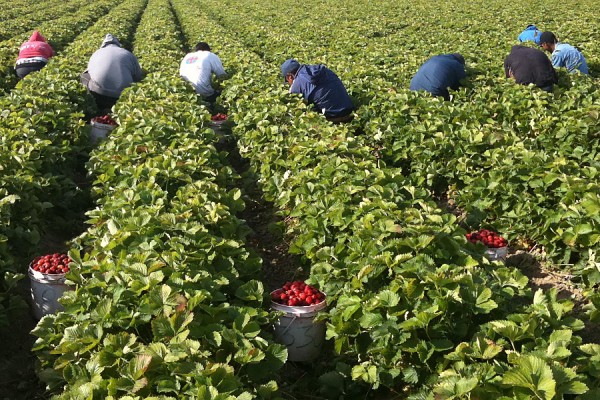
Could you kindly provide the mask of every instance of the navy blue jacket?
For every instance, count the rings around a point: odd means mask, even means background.
[[[526,46],[514,45],[511,50],[511,52],[505,59],[504,64],[505,74],[507,78],[512,74],[517,84],[527,85],[532,83],[541,88],[550,90],[553,85],[558,83],[558,76],[549,58],[540,50]]]
[[[410,85],[410,90],[425,90],[436,96],[442,96],[449,101],[449,96],[448,87],[457,90],[460,85],[460,80],[466,78],[465,66],[460,62],[458,58],[451,54],[444,54],[432,57],[423,64],[412,79]]]
[[[354,109],[353,104],[343,84],[336,74],[324,65],[301,65],[296,74],[293,82],[290,88],[290,93],[297,93],[302,94],[305,100],[309,103],[314,105],[314,110],[330,117],[346,116]]]

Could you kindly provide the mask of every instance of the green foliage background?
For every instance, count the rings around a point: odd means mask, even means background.
[[[72,244],[77,267],[69,277],[78,287],[63,300],[68,312],[45,318],[35,330],[42,377],[58,398],[196,398],[241,399],[278,397],[288,389],[280,374],[286,352],[270,338],[268,305],[261,282],[255,281],[261,261],[244,246],[248,226],[234,215],[244,207],[242,194],[235,187],[238,177],[214,146],[217,139],[207,127],[208,112],[178,76],[179,58],[200,39],[209,42],[233,77],[223,82],[221,102],[235,122],[234,133],[265,195],[284,215],[291,248],[311,271],[310,281],[328,293],[327,332],[329,347],[312,372],[309,387],[321,398],[391,397],[434,398],[595,398],[599,395],[600,347],[577,336],[585,324],[599,321],[600,263],[595,259],[600,240],[600,187],[598,183],[600,122],[598,2],[588,0],[521,4],[492,1],[412,2],[404,1],[308,1],[301,3],[241,0],[130,0],[113,9],[111,1],[93,2],[44,26],[60,53],[44,70],[16,84],[10,73],[15,45],[39,16],[7,12],[4,22],[24,27],[0,45],[3,73],[0,203],[1,304],[7,311],[17,306],[9,291],[22,272],[23,243],[35,246],[66,199],[76,201],[78,191],[69,174],[73,154],[86,149],[84,118],[91,101],[76,79],[107,30],[121,38],[138,56],[148,76],[125,92],[114,110],[121,127],[91,155],[88,171],[94,180],[95,209],[89,211],[89,229]],[[528,23],[556,33],[560,39],[579,47],[587,57],[591,77],[559,71],[560,83],[551,94],[504,79],[502,61]],[[465,242],[465,231],[483,225],[499,230],[518,245],[537,245],[546,262],[567,269],[585,291],[587,313],[573,313],[574,302],[560,298],[554,290],[532,292],[520,270],[487,261],[481,248]],[[334,126],[312,111],[280,81],[279,64],[291,56],[304,63],[325,63],[340,76],[358,106],[353,123]],[[433,54],[459,52],[466,56],[469,78],[450,103],[408,90],[409,81],[421,64]],[[444,205],[453,204],[463,213],[453,216]],[[9,324],[4,311],[0,321]]]

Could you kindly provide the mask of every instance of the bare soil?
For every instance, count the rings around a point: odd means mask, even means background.
[[[240,213],[239,217],[244,220],[252,230],[252,234],[247,239],[247,246],[257,252],[263,260],[263,266],[261,279],[267,291],[271,291],[281,287],[286,281],[299,280],[304,280],[308,277],[309,271],[307,266],[303,265],[301,257],[289,253],[289,243],[285,235],[285,223],[273,204],[265,200],[256,175],[252,170],[248,161],[240,156],[234,141],[222,141],[220,144],[221,148],[229,153],[228,160],[234,169],[241,175],[240,188],[243,192],[246,209]]]

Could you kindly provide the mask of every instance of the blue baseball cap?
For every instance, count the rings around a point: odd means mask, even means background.
[[[293,59],[287,59],[281,66],[281,72],[284,78],[284,82],[287,74],[297,71],[300,66],[300,64],[297,60]]]

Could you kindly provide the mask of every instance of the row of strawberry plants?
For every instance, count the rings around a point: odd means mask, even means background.
[[[210,115],[187,84],[174,74],[181,57],[179,35],[168,0],[150,0],[136,33],[135,52],[149,73],[142,82],[126,90],[115,107],[115,114],[120,125],[92,155],[89,165],[98,207],[89,213],[90,229],[76,240],[72,254],[76,266],[68,276],[78,287],[64,298],[65,312],[43,319],[34,332],[39,338],[35,347],[44,368],[42,375],[52,388],[63,391],[56,398],[75,398],[82,395],[99,398],[162,396],[166,398],[269,398],[277,386],[268,379],[285,362],[286,352],[283,346],[274,344],[260,327],[270,321],[269,314],[263,310],[263,285],[254,279],[260,267],[260,259],[243,246],[249,228],[233,214],[244,207],[238,189],[227,189],[235,184],[235,175],[212,145],[218,139],[208,126]]]
[[[16,18],[23,17],[35,12],[36,8],[31,6],[32,3],[21,0],[12,1],[10,5],[6,5],[0,18],[0,22],[7,21]],[[53,0],[43,0],[37,3],[37,7],[44,7],[53,4]]]
[[[557,301],[553,292],[536,294],[531,305],[518,306],[515,301],[523,296],[526,280],[515,269],[493,267],[483,261],[465,240],[453,217],[443,213],[429,200],[431,193],[415,187],[394,169],[386,167],[374,158],[367,138],[352,136],[352,126],[333,127],[313,113],[304,114],[305,107],[296,99],[285,99],[274,74],[265,73],[265,63],[231,40],[219,48],[221,57],[239,73],[230,81],[224,95],[235,116],[241,147],[254,162],[266,194],[291,220],[288,230],[293,236],[292,250],[303,254],[312,264],[312,276],[337,304],[329,314],[328,336],[335,341],[335,350],[354,365],[349,371],[341,365],[320,378],[327,393],[344,391],[339,385],[344,376],[377,386],[382,384],[392,387],[405,384],[413,388],[437,385],[434,391],[443,394],[455,387],[476,393],[518,394],[545,391],[544,387],[513,381],[516,374],[534,376],[541,371],[548,376],[553,393],[582,393],[593,384],[596,365],[586,365],[586,353],[598,351],[594,347],[580,346],[581,340],[571,334],[582,327],[582,322],[564,315],[573,305],[568,301]],[[469,367],[458,372],[449,368],[443,379],[436,377],[455,359],[458,349],[481,346],[481,342],[495,345],[493,351],[468,360]],[[202,22],[198,35],[221,44],[228,34],[198,12],[185,11],[186,17]],[[543,357],[538,354],[559,345],[569,348],[569,355],[576,354],[567,366],[563,365],[564,355]],[[588,376],[574,373],[581,365]],[[558,312],[543,311],[545,304]],[[494,364],[498,365],[491,375],[489,367]]]
[[[429,193],[413,186],[399,174],[377,165],[363,141],[344,143],[354,138],[342,130],[330,128],[314,115],[306,117],[296,114],[288,127],[280,125],[287,113],[273,113],[283,106],[275,97],[267,113],[244,102],[237,105],[246,112],[239,117],[238,129],[245,131],[243,142],[264,175],[271,198],[294,219],[290,230],[295,238],[291,248],[307,257],[312,263],[311,277],[338,303],[329,315],[328,336],[334,340],[336,352],[363,362],[354,361],[351,377],[375,385],[383,384],[392,387],[402,383],[414,388],[432,384],[452,361],[457,361],[438,382],[434,391],[467,390],[476,395],[515,395],[522,391],[540,393],[542,386],[526,389],[526,383],[513,380],[515,375],[537,376],[542,370],[558,393],[582,393],[595,383],[595,364],[589,376],[576,376],[575,370],[587,367],[587,353],[599,350],[581,345],[581,339],[571,335],[583,327],[582,322],[563,315],[574,304],[555,300],[556,293],[537,293],[531,305],[515,308],[511,303],[520,298],[526,281],[517,270],[486,265],[468,255],[474,253],[464,241],[464,230],[457,228],[455,218],[441,212],[427,200]],[[567,350],[561,355],[536,356],[552,352],[559,345]],[[327,384],[339,382],[339,370],[327,377]],[[461,358],[449,350],[472,352],[481,351],[470,358],[461,353]],[[251,104],[267,103],[267,98],[256,95]],[[567,367],[562,366],[567,354],[574,355]],[[481,342],[495,345],[486,354]],[[548,314],[547,307],[559,312]],[[343,387],[327,388],[341,392]],[[256,113],[260,121],[250,119]]]
[[[29,259],[39,243],[42,235],[51,227],[56,228],[58,222],[67,230],[71,229],[67,219],[80,209],[85,199],[85,194],[73,181],[73,172],[77,157],[85,142],[84,133],[83,111],[90,100],[77,80],[78,73],[84,69],[87,58],[100,43],[106,28],[125,37],[144,5],[145,1],[131,0],[113,10],[110,15],[98,21],[98,25],[87,31],[88,37],[77,39],[63,56],[57,57],[53,65],[30,77],[8,95],[0,98],[0,107],[3,111],[0,126],[1,139],[0,146],[1,171],[0,180],[0,220],[0,252],[2,259],[0,267],[1,305],[0,320],[3,325],[8,324],[7,313],[20,299],[12,293],[15,281],[23,277]]]
[[[29,32],[34,27],[43,22],[49,22],[65,15],[73,14],[80,8],[89,3],[84,0],[72,0],[65,3],[56,2],[58,3],[48,4],[43,9],[39,9],[35,12],[19,18],[8,21],[3,21],[0,27],[0,41],[4,41],[24,32]]]
[[[556,120],[556,109],[543,110],[542,121],[554,121],[540,130],[526,134],[481,121],[475,108],[491,108],[488,104],[479,101],[451,105],[436,104],[418,96],[407,100],[411,111],[398,112],[392,102],[382,102],[378,108],[390,111],[377,120],[375,129],[392,125],[401,127],[381,134],[382,157],[388,164],[400,167],[417,183],[424,185],[441,194],[445,194],[476,221],[493,222],[512,237],[520,237],[535,241],[544,247],[550,258],[565,263],[581,262],[585,265],[588,253],[600,248],[600,220],[597,215],[600,208],[600,188],[597,170],[599,166],[594,149],[599,143],[594,133],[600,126],[600,120],[593,116],[595,106],[590,107],[573,107],[569,112],[579,118]],[[549,102],[548,96],[519,88],[505,88],[524,99],[516,106],[527,107],[532,104]],[[570,95],[580,97],[579,90],[597,87],[594,82],[584,82],[571,91]],[[598,277],[586,275],[589,285],[598,283]],[[430,116],[426,122],[419,119],[420,111]],[[451,125],[446,123],[448,117],[457,122]],[[532,118],[531,125],[541,121]],[[555,144],[549,144],[553,135]]]
[[[209,2],[211,13],[231,28],[243,31],[242,38],[272,62],[289,54],[310,60],[331,61],[349,87],[351,93],[363,103],[358,112],[360,128],[374,139],[374,147],[381,148],[384,162],[412,176],[415,185],[424,185],[444,197],[448,196],[470,214],[469,223],[493,223],[513,238],[532,240],[542,245],[550,258],[561,263],[578,263],[587,284],[592,287],[598,280],[597,274],[588,274],[589,251],[596,252],[600,242],[598,231],[598,192],[595,155],[597,145],[598,107],[594,99],[598,84],[586,77],[569,77],[561,72],[561,87],[554,98],[520,87],[497,77],[502,55],[496,51],[473,48],[475,40],[465,40],[465,31],[449,30],[457,24],[454,19],[445,20],[417,44],[406,40],[406,29],[387,35],[383,39],[373,38],[358,51],[352,50],[345,40],[357,38],[343,34],[334,44],[324,40],[312,42],[310,34],[292,37],[284,24],[276,19],[267,27],[258,23],[274,12],[268,6],[259,8],[245,2],[248,8],[243,17],[217,9],[216,4]],[[412,73],[425,58],[414,51],[397,61],[405,42],[426,54],[447,41],[430,42],[443,32],[445,36],[454,34],[465,49],[469,67],[483,70],[473,71],[472,88],[459,94],[454,104],[441,104],[425,96],[408,93],[407,87]],[[449,11],[443,8],[434,10],[426,6],[421,12],[427,15],[424,21],[436,19]],[[299,32],[311,32],[312,18],[299,17],[296,23]],[[572,36],[583,40],[593,63],[596,46],[580,34]],[[499,36],[490,39],[488,46],[507,42]],[[323,19],[336,20],[341,17],[323,13]],[[506,23],[506,37],[516,36]],[[310,13],[319,13],[319,9],[311,8]],[[477,53],[479,61],[468,55]],[[406,18],[414,25],[420,22]],[[239,24],[239,18],[247,22]]]
[[[43,23],[36,27],[45,37],[52,46],[55,52],[59,54],[79,35],[98,21],[98,16],[105,14],[117,4],[112,0],[102,0],[104,1],[86,2],[75,13],[64,15],[57,19]],[[28,31],[0,43],[0,92],[6,92],[13,88],[17,81],[13,68],[18,55],[21,44],[28,39],[31,34],[31,27],[27,27]],[[73,60],[75,63],[80,64],[80,60]],[[50,64],[54,63],[56,59],[53,59]]]

